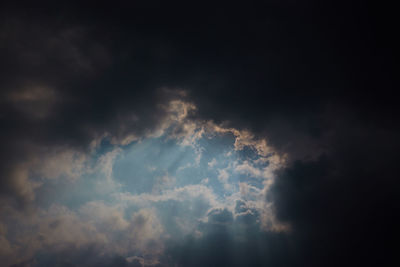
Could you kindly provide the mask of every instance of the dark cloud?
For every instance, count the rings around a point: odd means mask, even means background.
[[[136,260],[128,261],[124,258],[120,256],[100,255],[98,253],[98,249],[95,245],[78,249],[73,247],[63,249],[63,250],[50,254],[49,255],[48,251],[39,252],[36,258],[31,260],[26,261],[16,265],[12,265],[12,267],[25,267],[48,266],[61,266],[65,267],[70,266],[91,266],[112,267],[117,266],[130,267],[143,266]]]
[[[240,218],[233,219],[233,214],[226,210],[214,210],[208,216],[209,220],[207,223],[203,223],[200,228],[204,235],[200,238],[188,237],[185,241],[178,244],[170,244],[167,254],[169,257],[169,264],[177,262],[179,266],[286,266],[293,263],[289,253],[291,253],[284,233],[261,232],[257,225],[251,223],[247,220],[245,221]],[[258,215],[253,215],[254,220]]]
[[[290,234],[263,233],[253,225],[254,217],[237,205],[237,211],[243,212],[242,218],[235,218],[227,211],[210,213],[209,225],[204,225],[205,235],[200,240],[190,239],[181,244],[172,244],[164,259],[167,265],[200,266],[322,266],[383,265],[394,259],[395,251],[389,244],[394,240],[394,230],[398,222],[396,214],[398,200],[397,191],[399,133],[397,103],[394,93],[398,86],[394,71],[394,7],[359,1],[330,1],[322,3],[315,1],[270,1],[261,7],[252,3],[237,5],[176,5],[156,1],[149,4],[109,3],[86,4],[58,3],[17,5],[5,3],[0,14],[0,88],[0,121],[2,128],[0,135],[0,199],[11,197],[21,208],[31,201],[32,195],[27,176],[35,159],[46,154],[55,147],[66,147],[80,151],[89,151],[91,142],[106,133],[121,139],[130,134],[141,135],[156,127],[165,115],[162,106],[173,98],[188,98],[198,106],[199,117],[229,124],[238,128],[247,128],[266,138],[275,149],[288,155],[289,165],[277,173],[278,177],[268,196],[274,205],[278,218],[292,226]],[[137,263],[118,258],[103,262],[95,252],[71,250],[52,259],[39,258],[39,266],[102,266],[121,266]],[[247,240],[232,239],[229,224],[249,225]],[[185,96],[176,89],[186,89],[189,95]]]
[[[394,212],[396,204],[399,200],[396,192],[400,189],[394,177],[399,170],[396,163],[394,153],[399,145],[395,137],[395,132],[364,125],[353,121],[349,123],[341,122],[335,133],[330,138],[331,148],[328,153],[313,161],[296,161],[288,168],[279,173],[279,177],[272,189],[270,197],[275,201],[278,219],[292,223],[293,229],[292,238],[300,249],[299,262],[304,262],[310,259],[313,265],[337,266],[342,264],[355,265],[361,262],[368,264],[388,264],[394,260],[395,252],[390,244],[395,238],[393,230],[398,222],[398,216]],[[330,261],[326,262],[329,257]]]

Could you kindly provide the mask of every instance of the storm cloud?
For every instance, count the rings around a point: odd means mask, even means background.
[[[257,3],[226,4],[147,2],[79,3],[58,1],[37,3],[1,3],[0,17],[0,260],[7,266],[374,266],[385,266],[398,261],[394,247],[399,188],[397,154],[399,147],[398,102],[394,94],[399,85],[394,70],[394,53],[397,48],[394,35],[394,7],[367,2],[268,1],[261,5]]]

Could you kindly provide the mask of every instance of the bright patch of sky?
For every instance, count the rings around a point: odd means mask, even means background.
[[[249,132],[221,126],[209,121],[197,121],[189,118],[188,114],[195,111],[195,106],[178,100],[166,107],[166,116],[158,129],[139,138],[129,138],[129,142],[124,139],[118,143],[113,137],[104,135],[96,144],[89,155],[70,152],[58,159],[56,154],[52,159],[59,168],[46,168],[33,179],[37,180],[35,203],[41,208],[39,213],[42,230],[47,239],[46,244],[69,242],[69,236],[59,237],[58,231],[52,238],[53,231],[64,226],[67,231],[73,232],[82,243],[101,243],[110,251],[130,257],[156,254],[163,250],[167,240],[179,240],[188,236],[199,238],[207,231],[207,225],[234,225],[233,230],[239,236],[238,229],[249,223],[261,231],[284,231],[288,227],[276,221],[273,211],[273,203],[267,202],[268,190],[274,179],[273,171],[284,164],[284,157],[278,155],[269,147],[264,139],[258,139]],[[29,229],[29,224],[36,224],[31,218],[25,228]],[[48,226],[42,226],[47,219]],[[25,229],[22,225],[15,229]],[[45,246],[39,242],[38,248]],[[11,221],[9,229],[13,228]]]

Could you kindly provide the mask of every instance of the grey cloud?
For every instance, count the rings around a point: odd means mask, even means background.
[[[290,234],[279,232],[261,233],[249,226],[247,239],[243,241],[234,240],[225,225],[205,225],[205,237],[170,245],[161,262],[166,265],[197,266],[308,266],[385,265],[397,259],[395,250],[388,245],[393,240],[397,222],[396,216],[398,163],[397,159],[399,127],[398,101],[394,96],[398,86],[393,54],[397,49],[394,34],[395,8],[367,2],[349,1],[329,1],[322,4],[316,1],[266,1],[266,6],[213,4],[190,8],[190,4],[152,3],[75,4],[59,1],[43,5],[28,3],[21,5],[5,2],[1,4],[0,49],[1,92],[0,109],[0,188],[1,212],[12,218],[7,212],[15,206],[25,207],[33,200],[35,184],[28,178],[32,170],[53,177],[61,170],[69,175],[76,173],[64,164],[70,161],[75,166],[76,162],[57,148],[85,155],[107,135],[113,144],[123,145],[161,127],[166,120],[165,106],[172,99],[188,99],[197,106],[198,113],[188,115],[200,121],[213,120],[216,126],[223,122],[225,128],[244,129],[267,140],[266,144],[280,155],[287,155],[286,168],[275,172],[277,180],[266,197],[280,220],[290,223],[294,228]],[[120,257],[99,256],[97,247],[87,244],[80,250],[72,246],[57,252],[42,255],[36,262],[26,259],[24,265],[121,265],[138,264],[143,257],[139,255],[130,262]],[[234,218],[233,224],[240,220],[251,222],[253,218],[250,211],[240,208],[241,215]],[[32,163],[38,158],[52,158],[52,163],[41,169]],[[186,97],[177,91],[167,95],[161,87],[187,89]],[[3,236],[0,240],[0,254],[11,249]],[[173,135],[180,136],[194,128],[175,128]],[[48,230],[64,227],[55,223]],[[60,163],[64,168],[51,168]]]

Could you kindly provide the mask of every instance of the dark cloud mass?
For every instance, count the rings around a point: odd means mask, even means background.
[[[272,1],[261,4],[252,1],[233,4],[196,2],[172,3],[165,1],[119,1],[76,4],[72,1],[1,3],[0,9],[0,261],[10,266],[397,266],[399,262],[396,250],[399,194],[397,156],[399,148],[398,78],[394,70],[396,44],[395,9],[389,4],[366,1]],[[114,148],[125,149],[139,140],[158,137],[164,134],[181,137],[204,124],[215,132],[209,136],[227,132],[262,155],[254,140],[265,139],[272,150],[286,160],[284,165],[273,169],[274,181],[269,188],[264,181],[263,201],[270,206],[256,207],[236,198],[231,209],[218,205],[205,188],[209,177],[201,182],[203,186],[192,202],[175,203],[181,191],[174,191],[172,171],[160,174],[146,199],[158,203],[151,209],[133,210],[129,219],[118,210],[107,211],[107,204],[92,203],[88,209],[79,208],[78,215],[51,206],[53,196],[68,198],[70,188],[79,188],[73,182],[60,191],[51,191],[58,186],[58,177],[70,176],[72,180],[89,179],[98,170],[94,166],[87,179],[80,174],[91,164],[89,158],[98,159],[104,169],[122,177],[121,171],[106,159]],[[123,235],[110,240],[77,221],[89,211],[103,220],[110,220],[115,229],[130,232],[126,243]],[[175,240],[163,232],[168,228],[164,223],[172,224],[173,233],[178,236],[181,229],[191,229],[183,220],[188,220],[197,227]],[[231,173],[227,166],[215,175],[227,191]],[[257,161],[239,159],[242,165],[228,166],[263,177],[245,164]],[[199,159],[197,164],[205,170],[219,164],[221,160],[210,157],[208,165]],[[274,216],[266,230],[262,227],[267,207],[273,211]],[[43,233],[31,239],[18,239],[17,233],[25,231]],[[157,148],[152,152],[133,155],[139,158],[155,160]],[[164,203],[162,193],[160,188],[167,188],[173,196]],[[291,226],[285,231],[272,230],[276,222]],[[186,139],[200,155],[208,155],[208,149],[202,154],[192,139]],[[117,250],[105,250],[113,241]],[[39,215],[48,207],[49,215]],[[245,132],[253,134],[251,138],[243,137]],[[131,196],[128,201],[141,201]]]

